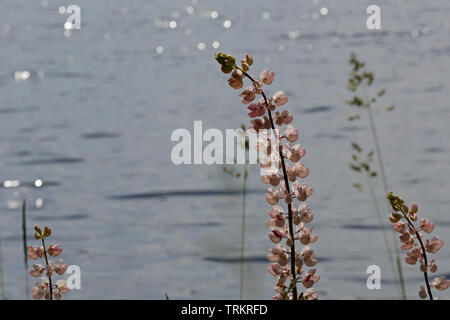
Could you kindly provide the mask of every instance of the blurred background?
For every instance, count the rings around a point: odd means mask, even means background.
[[[300,0],[271,1],[161,0],[109,1],[2,0],[0,14],[0,232],[5,299],[21,299],[32,296],[25,291],[21,227],[21,202],[27,200],[28,243],[34,243],[31,226],[48,224],[53,230],[52,240],[62,244],[65,263],[81,266],[81,290],[72,290],[65,299],[163,299],[166,292],[171,299],[239,299],[239,261],[242,196],[238,193],[226,195],[223,190],[240,190],[242,181],[225,175],[220,165],[175,165],[170,161],[172,131],[177,128],[192,130],[194,120],[203,120],[203,128],[238,128],[249,119],[236,91],[231,90],[213,57],[220,50],[240,58],[249,52],[255,59],[251,72],[257,76],[267,65],[276,75],[270,90],[284,90],[290,98],[287,107],[295,114],[294,125],[300,129],[300,142],[308,149],[304,163],[311,168],[308,181],[315,191],[309,202],[315,215],[314,228],[320,239],[315,245],[321,279],[315,287],[321,299],[399,299],[369,193],[351,187],[360,177],[349,169],[352,140],[373,149],[367,118],[350,123],[346,118],[355,111],[344,102],[353,96],[346,88],[352,51],[375,73],[374,87],[387,89],[375,115],[391,190],[419,204],[419,214],[437,223],[434,233],[447,243],[437,255],[438,275],[450,274],[450,159],[449,128],[450,4],[447,0],[421,1]],[[266,234],[267,206],[257,166],[249,167],[247,207],[247,231],[244,299],[270,299],[274,280],[267,272],[266,250],[271,246]],[[409,298],[415,299],[423,278],[417,266],[403,265]],[[59,13],[60,7],[75,4],[81,8],[81,30],[64,31],[67,15]],[[381,32],[366,29],[366,9],[371,3],[381,6]],[[381,290],[366,289],[366,267],[375,264],[381,266]],[[374,186],[388,226],[388,211],[380,181]],[[164,196],[164,192],[210,190],[208,194]],[[397,108],[388,114],[382,110],[390,104]],[[448,291],[438,293],[442,300],[449,297]]]

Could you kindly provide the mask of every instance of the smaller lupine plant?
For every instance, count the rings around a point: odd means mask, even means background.
[[[58,256],[62,253],[62,249],[59,244],[50,244],[46,249],[45,239],[51,236],[52,230],[46,225],[43,230],[35,224],[34,229],[34,236],[36,240],[41,240],[41,246],[28,246],[28,254],[31,259],[35,260],[40,258],[44,258],[45,265],[39,264],[33,264],[32,269],[29,273],[32,277],[41,277],[42,280],[34,282],[36,286],[32,287],[33,299],[40,299],[44,297],[46,300],[61,299],[62,295],[70,291],[66,284],[66,281],[62,279],[57,280],[54,285],[52,277],[55,273],[62,276],[66,271],[67,265],[63,263],[63,259],[59,259],[54,263],[49,260],[49,256],[56,258]],[[45,273],[45,277],[41,276]]]
[[[266,69],[262,71],[258,80],[249,75],[248,71],[253,62],[253,58],[248,54],[238,67],[234,57],[220,52],[214,56],[225,74],[232,74],[227,83],[235,90],[242,89],[244,77],[250,80],[252,86],[247,86],[240,94],[242,104],[248,105],[249,117],[252,118],[250,130],[258,134],[256,145],[256,150],[260,152],[259,163],[263,173],[261,177],[262,182],[271,186],[265,196],[267,201],[273,208],[267,212],[271,219],[266,223],[270,230],[268,234],[270,240],[276,244],[267,257],[271,264],[268,270],[271,275],[277,277],[274,299],[308,300],[317,299],[317,295],[312,287],[321,278],[315,269],[303,270],[307,267],[314,267],[317,263],[313,251],[309,245],[317,240],[318,236],[312,234],[312,228],[307,226],[314,218],[310,208],[303,202],[296,210],[293,203],[295,199],[304,202],[314,191],[307,184],[296,180],[306,178],[310,171],[300,160],[305,156],[306,152],[299,144],[291,145],[297,141],[299,132],[294,126],[289,125],[293,120],[293,116],[288,110],[274,111],[288,102],[288,98],[283,91],[276,91],[269,99],[263,90],[263,85],[271,85],[274,79],[274,73]],[[302,283],[306,290],[297,294],[297,283]],[[282,198],[287,206],[287,212],[281,206],[277,205]],[[304,247],[296,251],[296,239]],[[262,98],[258,101],[253,102],[259,94]],[[287,125],[281,135],[280,128]],[[284,239],[286,246],[280,243]],[[276,124],[280,129],[275,129]],[[291,283],[286,283],[289,278]]]
[[[399,238],[401,243],[401,249],[407,251],[405,260],[407,264],[414,265],[419,261],[420,267],[420,271],[424,273],[425,286],[420,287],[419,298],[433,300],[432,287],[439,291],[446,290],[450,285],[450,280],[446,280],[445,277],[438,277],[434,279],[431,284],[428,275],[428,271],[432,273],[436,273],[438,269],[437,265],[434,259],[430,260],[426,253],[435,254],[445,243],[436,236],[430,239],[424,239],[421,231],[427,233],[431,233],[434,229],[435,225],[426,218],[421,219],[418,228],[412,223],[418,221],[418,205],[414,202],[409,209],[401,197],[397,196],[390,192],[387,196],[393,210],[389,218],[393,225],[395,231],[401,234]]]

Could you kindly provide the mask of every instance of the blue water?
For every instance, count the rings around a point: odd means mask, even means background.
[[[436,256],[440,274],[450,274],[449,159],[450,4],[447,0],[423,1],[247,1],[185,0],[163,1],[71,1],[81,7],[81,29],[64,34],[65,15],[58,13],[60,1],[2,0],[0,18],[0,181],[19,180],[19,187],[0,188],[0,228],[5,298],[22,300],[25,296],[20,210],[21,200],[27,198],[30,244],[33,223],[52,226],[55,240],[63,245],[65,262],[82,267],[82,289],[71,292],[66,299],[163,299],[166,292],[172,299],[239,298],[240,194],[222,190],[240,190],[242,182],[223,173],[221,166],[191,165],[175,166],[170,160],[172,130],[179,128],[193,129],[193,120],[202,120],[205,128],[236,128],[248,121],[246,111],[212,57],[218,49],[240,57],[249,52],[255,57],[252,73],[257,74],[268,65],[276,74],[271,90],[283,89],[290,96],[288,106],[295,115],[294,123],[300,130],[300,140],[308,152],[305,162],[311,171],[308,181],[316,190],[309,203],[315,214],[314,228],[320,239],[315,246],[321,280],[316,286],[321,299],[371,299],[399,297],[368,192],[356,192],[351,184],[361,178],[348,168],[351,140],[372,148],[367,118],[351,123],[346,118],[355,112],[344,103],[351,97],[346,88],[349,54],[354,50],[375,74],[375,88],[388,90],[377,106],[376,118],[390,187],[409,201],[418,201],[422,214],[438,224],[434,232],[447,243]],[[271,244],[266,235],[267,209],[257,167],[250,168],[247,208],[248,217],[245,276],[245,298],[271,298],[274,279],[267,274],[265,256]],[[378,2],[382,11],[382,33],[366,29],[366,6]],[[404,266],[408,296],[415,299],[422,279],[417,266]],[[382,269],[382,290],[368,290],[366,268],[374,263]],[[377,181],[378,199],[383,202],[381,181]],[[390,114],[381,110],[390,104],[397,107]],[[208,194],[184,192],[190,190],[209,190]],[[33,185],[38,178],[44,182],[39,189]],[[446,292],[437,294],[444,299],[450,297]],[[326,16],[320,13],[321,8],[328,8]]]

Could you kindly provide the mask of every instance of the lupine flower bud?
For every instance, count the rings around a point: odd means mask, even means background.
[[[70,289],[67,287],[66,282],[65,280],[58,280],[56,283],[56,287],[54,291],[54,295],[55,299],[60,300],[61,298],[61,294],[63,294],[67,293]]]
[[[300,162],[296,162],[294,165],[294,169],[296,174],[299,178],[305,178],[308,176],[309,172],[309,168],[307,168],[304,164]]]
[[[238,69],[234,69],[231,76],[236,79],[238,80],[242,80],[242,79],[244,75],[242,71]]]
[[[446,280],[444,276],[436,278],[434,278],[432,283],[433,287],[440,291],[445,290],[450,286],[450,280]]]
[[[39,233],[40,235],[42,233],[41,229],[36,225],[34,225],[34,228],[35,232]]]
[[[252,103],[247,107],[250,112],[248,113],[249,117],[254,118],[263,116],[266,112],[266,106],[265,108],[264,104],[258,103]]]
[[[249,69],[249,65],[244,61],[246,60],[241,60],[241,64],[242,68],[244,71],[248,71]]]
[[[273,72],[269,72],[269,69],[266,69],[262,71],[260,75],[260,80],[265,84],[270,85],[273,81],[274,77],[274,73]]]
[[[279,230],[273,229],[268,234],[270,240],[275,243],[279,243],[282,239],[284,237],[283,232],[282,234]]]
[[[424,231],[428,233],[431,233],[434,229],[434,224],[429,221],[428,219],[424,218],[423,217],[420,221],[420,228]]]
[[[235,59],[233,56],[225,54],[221,52],[220,52],[215,55],[216,62],[217,61],[222,66],[221,68],[222,72],[227,73],[233,72],[232,71],[235,65]]]
[[[278,203],[279,199],[279,194],[277,190],[273,188],[268,188],[269,193],[267,193],[265,194],[266,200],[269,204],[274,205]]]
[[[433,258],[430,262],[430,272],[435,273],[437,272],[437,268],[438,269],[434,259]]]
[[[284,110],[280,113],[281,112],[276,112],[274,116],[274,120],[277,125],[280,126],[284,124],[288,124],[293,120],[293,116],[290,114],[288,110]]]
[[[51,234],[51,229],[47,226],[45,226],[44,229],[43,235],[42,235],[45,239],[45,237],[49,237]]]
[[[242,98],[241,102],[245,104],[248,104],[254,100],[256,96],[255,93],[254,88],[253,88],[249,86],[244,89],[244,90],[240,95]]]
[[[419,297],[423,299],[426,299],[427,298],[427,294],[425,290],[425,287],[424,286],[420,286]]]
[[[36,277],[40,277],[45,269],[41,264],[33,264],[32,267],[33,269],[28,273],[32,276]]]
[[[404,222],[400,221],[394,223],[394,231],[397,232],[403,232],[405,230],[405,226]]]
[[[228,81],[229,86],[236,90],[242,88],[243,86],[243,84],[242,80],[237,79],[233,77],[230,77]]]
[[[280,179],[277,173],[274,173],[270,174],[261,176],[261,181],[266,184],[269,184],[273,186],[277,186],[279,184],[280,180]]]
[[[298,210],[301,221],[305,223],[309,223],[313,221],[313,219],[314,215],[311,212],[311,208],[307,207],[307,206],[304,202],[303,204],[299,206]]]
[[[221,67],[221,71],[226,74],[229,74],[233,69],[233,67],[232,66],[228,66],[224,65]]]
[[[401,218],[402,217],[401,214],[400,214],[396,212],[391,212],[391,214],[389,218],[389,220],[393,223],[394,223],[398,222]]]
[[[250,67],[253,63],[253,57],[251,55],[247,54],[246,55],[246,62]]]
[[[288,97],[286,96],[285,95],[283,91],[278,91],[272,96],[273,100],[277,106],[281,106],[288,102]]]
[[[31,259],[35,260],[39,258],[44,256],[44,251],[43,247],[36,247],[28,246],[28,255]]]
[[[60,244],[56,244],[54,245],[50,245],[47,250],[50,256],[55,257],[62,253],[62,248],[60,248]]]
[[[43,297],[45,297],[45,299],[50,300],[51,296],[50,297],[49,285],[48,280],[44,278],[40,279],[42,280],[41,282],[37,281],[36,280],[35,285],[37,286],[32,288],[33,296],[34,299],[40,299]]]
[[[60,259],[55,263],[54,270],[57,274],[62,275],[65,273],[68,266],[67,264],[63,264],[63,259]]]
[[[319,281],[320,277],[320,276],[315,274],[316,269],[309,269],[307,273],[303,278],[302,281],[305,288],[311,288],[314,283]]]
[[[310,288],[306,290],[304,295],[302,297],[303,299],[308,300],[316,300],[318,299],[318,295],[314,293],[314,289],[312,288]]]
[[[281,275],[283,273],[284,269],[277,264],[271,264],[268,270],[271,275],[276,276]]]
[[[294,126],[288,125],[285,130],[284,135],[289,142],[295,142],[298,138],[298,130],[293,127]]]
[[[431,253],[435,253],[442,247],[444,243],[443,241],[438,239],[438,237],[434,237],[430,240],[427,240],[425,245],[426,249],[426,251]]]

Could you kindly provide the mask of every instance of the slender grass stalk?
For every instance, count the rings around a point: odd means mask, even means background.
[[[0,237],[0,300],[4,300],[4,286],[3,269],[3,264],[2,253],[2,249],[1,234]]]
[[[376,127],[373,115],[373,113],[370,107],[368,109],[367,107],[369,118],[369,119],[372,135],[373,140],[375,145],[377,157],[379,162],[381,176],[382,178],[383,187],[386,194],[388,193],[388,184],[386,175],[385,170],[384,161],[383,161],[381,149],[379,141]]]
[[[387,194],[389,190],[386,172],[376,126],[371,105],[372,103],[376,102],[378,98],[384,95],[385,91],[383,88],[375,97],[369,97],[366,90],[368,86],[370,86],[374,80],[374,73],[365,70],[365,64],[357,59],[355,54],[352,53],[350,61],[352,68],[351,75],[348,82],[348,89],[353,92],[355,92],[361,88],[363,97],[355,95],[352,100],[347,102],[350,105],[363,108],[367,110],[369,120],[372,139],[375,146],[378,165],[380,170],[384,193]],[[396,282],[397,290],[400,286],[401,295],[402,299],[407,299],[405,285],[400,257],[400,251],[395,234],[394,230],[391,228],[393,240],[393,245],[396,261],[397,273],[395,273],[398,277],[398,283]],[[380,210],[376,201],[376,197],[374,191],[370,190],[378,214]],[[391,264],[393,264],[392,254],[391,253],[385,238],[385,242]],[[349,117],[350,120],[360,119],[360,115],[358,115]],[[384,229],[383,221],[379,219],[380,226]],[[387,111],[393,110],[394,107],[387,107]],[[372,187],[369,180],[369,189],[373,188]]]
[[[388,237],[383,221],[383,217],[382,219],[380,208],[378,204],[375,191],[371,182],[370,179],[369,173],[368,172],[366,176],[367,180],[367,183],[375,209],[377,216],[378,222],[382,230],[383,238],[386,248],[388,252],[388,256],[392,271],[393,275],[397,274],[396,273],[396,272],[393,261],[394,257],[390,246]]]
[[[25,285],[26,299],[28,299],[29,288],[28,279],[28,257],[27,246],[26,225],[26,200],[23,200],[22,207],[22,230],[23,250],[24,256],[25,276]]]
[[[388,185],[383,158],[380,145],[376,127],[372,111],[370,105],[367,109],[369,118],[370,125],[373,141],[375,145],[377,157],[383,184],[384,194],[388,194],[389,190]],[[393,240],[396,259],[397,270],[399,278],[402,299],[405,300],[407,299],[402,267],[400,256],[400,251],[394,230],[391,227],[391,231]]]
[[[244,299],[243,298],[244,282],[244,262],[245,240],[246,218],[246,185],[248,174],[248,170],[247,165],[245,165],[244,170],[243,178],[242,195],[242,217],[241,236],[241,240],[240,263],[240,300]]]
[[[242,176],[242,210],[241,237],[240,260],[240,286],[239,295],[241,301],[243,299],[244,283],[244,278],[245,256],[245,241],[246,219],[246,201],[247,187],[248,169],[248,165],[245,163],[243,171],[234,172],[230,170],[226,167],[223,167],[224,171],[232,177],[237,179]],[[245,132],[246,128],[243,123],[240,128],[243,130],[244,142],[241,147],[246,151],[249,149],[249,144],[248,140],[245,136]],[[235,164],[237,159],[234,159]]]

